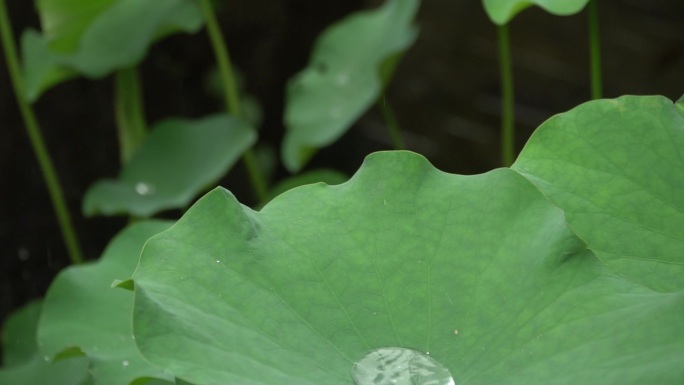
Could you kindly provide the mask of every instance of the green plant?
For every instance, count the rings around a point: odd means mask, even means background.
[[[423,156],[403,150],[371,154],[351,180],[334,171],[308,171],[271,188],[252,148],[257,139],[256,121],[248,117],[209,1],[137,2],[102,0],[81,13],[78,1],[40,0],[45,36],[28,31],[23,39],[24,75],[20,74],[3,4],[0,0],[0,26],[21,109],[33,125],[30,105],[44,89],[70,77],[114,75],[122,167],[119,179],[97,182],[84,197],[83,208],[87,214],[126,214],[135,219],[114,238],[99,260],[72,266],[60,272],[43,300],[18,311],[6,323],[3,333],[5,355],[0,384],[351,384],[428,383],[451,384],[578,384],[678,384],[683,378],[684,341],[679,331],[684,322],[684,257],[682,250],[684,163],[684,98],[674,103],[663,96],[631,96],[587,102],[540,125],[512,166],[469,177],[438,172]],[[327,30],[318,41],[307,69],[292,79],[287,91],[282,162],[292,171],[300,170],[316,150],[339,138],[362,112],[380,103],[391,127],[398,126],[382,96],[396,62],[417,36],[412,22],[419,4],[415,0],[390,0],[378,9],[354,15]],[[196,31],[205,19],[218,63],[227,112],[195,120],[173,118],[147,128],[135,66],[155,39],[172,32]],[[177,222],[148,219],[166,208],[185,208],[243,156],[261,207],[257,212],[239,202],[220,186],[203,195]],[[101,29],[119,31],[135,16],[140,23],[129,33],[138,33],[135,45],[122,44],[131,55],[101,56]],[[494,22],[504,24],[531,2],[511,2],[504,13],[483,2]],[[570,2],[536,2],[555,14],[576,13],[588,3],[579,1],[569,11],[553,7]],[[400,148],[399,132],[389,131]],[[154,19],[139,15],[154,9]]]

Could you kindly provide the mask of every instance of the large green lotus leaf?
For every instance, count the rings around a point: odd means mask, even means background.
[[[0,385],[36,385],[40,384],[63,385],[84,385],[90,383],[87,368],[88,363],[85,358],[80,357],[54,362],[40,353],[36,341],[36,330],[41,312],[42,301],[34,301],[13,313],[6,321],[2,334],[4,365],[0,370]]]
[[[585,7],[589,0],[483,0],[485,10],[489,17],[495,24],[500,25],[506,24],[515,17],[518,13],[531,6],[537,5],[550,13],[563,16],[575,14],[579,12]]]
[[[478,176],[451,175],[436,170],[421,156],[405,151],[371,154],[353,179],[339,186],[311,185],[288,191],[256,213],[238,203],[228,191],[218,188],[199,200],[172,229],[149,240],[134,277],[136,290],[134,326],[138,346],[146,359],[197,385],[240,384],[352,384],[351,367],[371,350],[383,347],[403,347],[425,352],[448,368],[457,384],[679,384],[684,377],[684,335],[679,331],[684,321],[684,292],[659,293],[609,269],[570,229],[561,210],[548,201],[530,181],[511,169],[500,169]],[[612,231],[598,223],[600,231]]]
[[[129,291],[111,288],[113,280],[129,277],[135,269],[143,246],[148,238],[167,229],[173,222],[147,221],[129,225],[112,240],[98,262],[69,267],[58,275],[49,288],[43,307],[43,314],[38,329],[38,341],[42,352],[49,357],[57,359],[71,354],[75,351],[86,355],[90,363],[90,370],[96,385],[115,385],[128,384],[139,378],[158,378],[173,381],[173,377],[152,366],[143,359],[136,347],[131,328],[131,318],[133,303],[133,294]]]
[[[666,98],[658,96],[646,97],[626,96],[617,99],[592,101],[550,119],[536,131],[512,168],[525,175],[555,204],[564,210],[572,228],[606,264],[627,277],[659,291],[676,291],[684,288],[684,104],[675,104]]]
[[[348,180],[348,176],[338,171],[330,169],[315,169],[291,176],[275,185],[270,189],[264,202],[265,204],[281,194],[287,191],[300,186],[316,183],[324,183],[330,185],[335,185],[340,184]]]
[[[142,60],[149,46],[155,41],[172,33],[197,31],[202,26],[202,17],[195,1],[187,0],[146,1],[134,0],[40,0],[37,4],[44,35],[29,30],[22,36],[22,49],[24,57],[26,94],[30,101],[36,100],[43,91],[54,85],[80,74],[92,78],[99,78],[116,70],[133,66]]]
[[[222,113],[198,120],[170,119],[156,125],[140,149],[123,169],[118,179],[97,181],[87,192],[83,204],[83,210],[86,215],[101,214],[105,215],[124,214],[146,217],[166,209],[185,208],[202,190],[225,174],[239,159],[242,154],[256,141],[256,131],[245,123]]]
[[[330,144],[340,137],[375,101],[382,89],[381,66],[388,60],[392,60],[411,45],[417,35],[417,31],[411,24],[419,5],[418,0],[389,0],[377,10],[356,13],[330,27],[317,40],[307,68],[290,80],[287,89],[284,121],[287,130],[282,147],[282,157],[284,165],[293,172],[301,169],[314,153],[316,149]]]

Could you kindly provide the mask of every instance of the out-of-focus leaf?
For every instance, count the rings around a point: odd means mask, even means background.
[[[42,301],[35,301],[26,305],[8,318],[3,328],[2,338],[3,350],[3,365],[8,366],[14,366],[30,359],[37,352],[35,334],[39,317],[41,312]]]
[[[39,352],[36,341],[36,329],[41,312],[42,302],[35,301],[18,310],[9,317],[4,326],[2,336],[3,345],[4,365],[0,370],[0,385],[40,385],[44,384],[57,385],[84,385],[91,384],[87,369],[88,361],[83,357],[72,358],[53,363],[49,357],[45,357]]]
[[[383,87],[382,80],[387,80],[391,65],[387,67],[381,77],[381,66],[388,60],[394,60],[413,43],[417,34],[412,22],[419,5],[418,0],[389,0],[378,10],[357,13],[330,27],[317,40],[307,68],[290,80],[287,88],[285,114],[286,135],[282,147],[283,164],[292,172],[300,170],[318,148],[329,145],[344,134],[359,117],[374,103]]]
[[[75,348],[87,356],[95,385],[109,385],[128,384],[136,380],[155,378],[173,381],[173,377],[150,365],[140,354],[132,338],[131,321],[133,294],[129,291],[111,288],[112,280],[129,277],[137,265],[140,253],[147,239],[167,229],[173,222],[147,221],[133,224],[121,231],[111,242],[98,262],[68,267],[57,276],[48,290],[43,307],[43,313],[38,330],[38,341],[44,354],[54,359]]]
[[[42,0],[37,3],[43,29],[43,35],[33,31],[26,31],[22,38],[22,48],[24,57],[26,96],[31,101],[35,101],[43,91],[56,84],[79,75],[95,78],[102,77],[116,70],[133,66],[142,60],[149,46],[155,41],[172,33],[197,31],[202,26],[202,18],[196,3],[191,0],[140,1],[136,0]]]
[[[484,7],[490,19],[497,25],[502,25],[506,24],[515,17],[518,13],[531,6],[537,5],[550,13],[557,15],[570,15],[578,13],[585,7],[589,0],[483,0]]]
[[[89,188],[84,199],[83,210],[86,215],[104,215],[127,214],[143,217],[149,216],[163,210],[187,207],[193,199],[209,185],[215,182],[229,170],[239,158],[256,140],[255,130],[247,124],[222,114],[208,117],[198,120],[173,119],[164,121],[156,125],[140,149],[123,169],[117,180],[100,180]]]

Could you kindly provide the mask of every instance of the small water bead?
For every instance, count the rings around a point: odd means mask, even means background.
[[[130,363],[129,362],[128,360],[123,360],[122,362],[122,366],[124,367],[128,367]]]
[[[155,190],[155,189],[154,185],[142,182],[137,182],[134,188],[137,194],[144,196],[150,195],[154,194]]]
[[[394,347],[386,347],[373,350],[352,366],[352,377],[356,385],[456,385],[448,369],[430,356],[413,349]]]

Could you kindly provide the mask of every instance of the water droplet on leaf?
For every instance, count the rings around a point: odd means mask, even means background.
[[[124,360],[123,362],[122,360],[122,366],[124,367],[128,367],[130,363],[129,362],[128,360]]]
[[[356,385],[455,385],[454,381],[448,369],[430,356],[413,349],[394,347],[388,347],[372,350],[352,366],[352,377]]]
[[[155,190],[155,189],[154,185],[142,182],[137,182],[134,188],[137,194],[145,196],[154,194]]]

